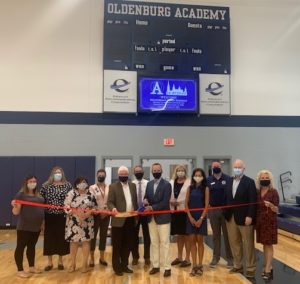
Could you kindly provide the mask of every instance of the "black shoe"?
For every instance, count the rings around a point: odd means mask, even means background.
[[[138,259],[136,258],[135,257],[132,261],[132,265],[137,265],[138,263]]]
[[[109,264],[104,260],[101,260],[100,258],[99,262],[101,265],[106,266]]]
[[[182,268],[191,266],[191,262],[190,262],[186,260],[184,260],[184,262],[183,260],[179,266],[180,267]]]
[[[171,269],[167,270],[166,269],[163,276],[166,277],[170,277],[171,275]]]
[[[91,267],[91,268],[95,266],[95,264],[93,263],[89,263],[89,267]]]
[[[262,276],[263,279],[267,281],[269,281],[273,279],[273,275],[272,270],[269,272],[264,272]]]
[[[177,258],[171,262],[171,265],[174,266],[182,263],[182,261]]]
[[[243,273],[243,267],[239,268],[237,268],[233,267],[229,272],[230,273]]]
[[[62,264],[58,264],[58,270],[64,270],[64,265]]]
[[[133,273],[133,270],[132,270],[127,267],[123,269],[122,272],[127,273]]]
[[[53,269],[53,265],[47,265],[44,269],[44,271],[49,271]]]
[[[145,259],[145,265],[147,265],[147,266],[151,264],[151,262],[149,258]]]
[[[123,272],[119,271],[115,271],[115,275],[119,276],[123,276]]]
[[[160,272],[160,268],[152,268],[149,272],[150,275],[153,275],[159,272]]]

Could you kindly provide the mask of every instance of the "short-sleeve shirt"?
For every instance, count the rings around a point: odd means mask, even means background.
[[[68,182],[65,183],[60,185],[48,184],[50,185],[44,185],[41,189],[40,193],[45,200],[45,203],[51,205],[60,206],[64,206],[64,202],[67,195],[70,190],[72,190],[72,185]],[[64,210],[62,209],[51,208],[47,208],[45,213],[52,214],[64,214]]]
[[[35,206],[25,205],[22,204],[20,213],[18,217],[17,228],[17,230],[36,232],[40,231],[42,223],[44,219],[44,208]],[[30,196],[21,192],[19,192],[15,197],[15,199],[25,201],[37,203],[44,203],[44,199],[42,197],[38,196]]]
[[[223,173],[222,174],[219,179],[215,178],[213,175],[208,177],[207,180],[207,184],[209,188],[209,202],[210,206],[221,206],[226,204],[226,189],[229,185],[230,181],[230,177]]]

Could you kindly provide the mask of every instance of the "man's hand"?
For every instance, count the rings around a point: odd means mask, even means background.
[[[146,206],[144,210],[144,212],[146,212],[153,211],[153,210],[152,206]]]

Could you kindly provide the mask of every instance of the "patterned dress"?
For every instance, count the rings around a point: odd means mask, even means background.
[[[268,190],[265,195],[261,198],[261,191],[258,192],[257,200],[258,200],[257,212],[256,229],[256,241],[265,245],[277,244],[277,212],[272,211],[270,207],[266,207],[263,201],[268,201],[278,207],[279,201],[279,196],[277,191],[274,189],[272,190]]]
[[[94,218],[92,214],[90,214],[87,216],[81,211],[71,211],[67,216],[67,220],[65,230],[65,239],[69,242],[73,242],[88,241],[94,238]],[[72,208],[91,209],[97,209],[97,203],[95,198],[93,194],[87,189],[85,193],[81,194],[79,192],[77,189],[72,189],[68,194],[65,201],[65,206]]]

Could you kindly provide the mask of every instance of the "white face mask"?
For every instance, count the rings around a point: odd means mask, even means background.
[[[61,181],[62,177],[62,173],[55,173],[53,177],[54,177],[54,181],[59,182],[57,181]]]
[[[37,184],[36,182],[29,182],[31,183],[27,183],[27,188],[30,190],[34,190],[36,188]]]
[[[83,182],[77,185],[78,190],[79,189],[82,190],[86,189],[87,185],[85,182]]]
[[[180,178],[185,177],[185,172],[183,171],[179,171],[176,173],[178,178]]]
[[[203,177],[195,176],[193,178],[196,183],[201,183],[203,179]]]

